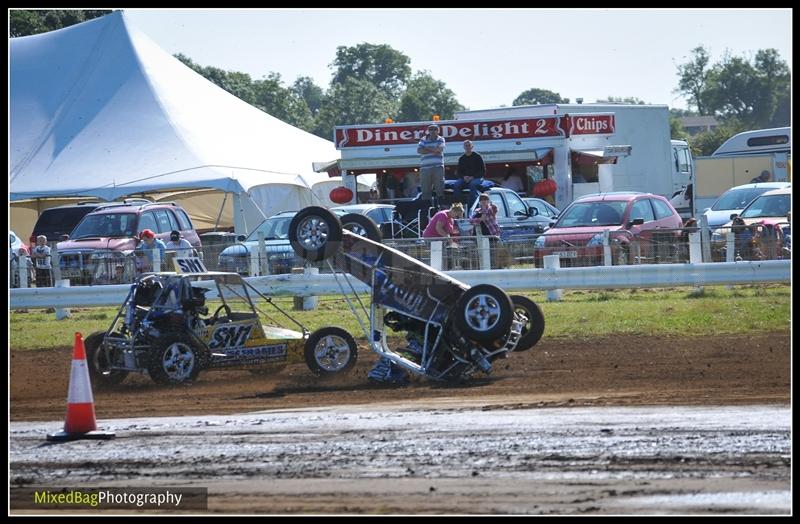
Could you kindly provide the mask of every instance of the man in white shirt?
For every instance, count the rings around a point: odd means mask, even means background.
[[[175,251],[175,256],[180,258],[191,257],[192,255],[192,246],[188,241],[180,236],[180,232],[176,230],[172,230],[170,236],[170,240],[166,245],[166,251]]]

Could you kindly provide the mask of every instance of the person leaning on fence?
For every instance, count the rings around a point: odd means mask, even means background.
[[[481,229],[481,234],[488,236],[500,236],[500,230],[496,220],[497,206],[491,202],[489,195],[486,192],[479,195],[479,205],[475,210],[469,220],[471,224]]]
[[[36,239],[36,245],[31,252],[31,257],[35,269],[36,287],[50,287],[53,285],[52,278],[51,250],[47,243],[47,239],[45,235],[39,235]]]
[[[166,250],[166,246],[162,240],[155,238],[155,233],[149,229],[145,229],[140,234],[140,238],[143,242],[143,244],[137,248],[143,253],[144,257],[139,257],[140,264],[138,268],[140,273],[141,272],[153,271],[154,255],[154,251],[157,250],[160,252],[160,260],[163,262]]]
[[[432,190],[435,190],[436,196],[440,199],[444,193],[444,166],[443,155],[446,145],[444,137],[439,135],[439,125],[432,124],[427,127],[427,132],[419,142],[417,152],[421,155],[420,164],[420,180],[422,188],[422,194],[421,199],[431,201],[432,197]]]
[[[456,202],[447,210],[443,210],[436,213],[432,218],[423,232],[423,238],[447,238],[453,236],[458,236],[459,233],[454,221],[456,219],[461,219],[464,215],[464,207],[460,202]]]
[[[733,231],[735,240],[735,260],[757,260],[762,258],[759,250],[756,245],[756,239],[750,226],[748,226],[742,218],[737,216],[732,221],[731,231]]]
[[[180,258],[191,257],[192,255],[192,246],[186,239],[182,238],[179,231],[173,230],[170,235],[170,241],[165,245],[166,251],[175,251],[175,256]]]

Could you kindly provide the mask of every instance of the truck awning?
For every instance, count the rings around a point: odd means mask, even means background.
[[[412,156],[365,158],[342,158],[339,162],[339,167],[344,170],[353,171],[363,171],[399,168],[419,168],[419,155]],[[534,162],[544,160],[552,155],[553,147],[526,150],[502,151],[479,151],[485,164],[521,162]],[[457,165],[462,152],[444,154],[444,163],[447,167]]]
[[[625,155],[619,154],[605,154],[606,152],[601,149],[592,149],[584,151],[577,151],[573,149],[571,152],[572,154],[572,163],[584,166],[589,166],[597,164],[616,164],[619,157]]]

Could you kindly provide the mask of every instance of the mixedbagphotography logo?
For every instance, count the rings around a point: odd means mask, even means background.
[[[89,488],[53,487],[40,487],[38,488],[17,488],[11,490],[11,509],[61,509],[65,510],[104,509],[155,509],[163,511],[207,510],[207,488],[181,488],[175,487],[153,488],[113,488],[93,487]]]

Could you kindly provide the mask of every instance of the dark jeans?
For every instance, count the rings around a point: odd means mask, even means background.
[[[470,182],[466,182],[463,178],[454,181],[453,188],[456,194],[455,197],[457,198],[461,191],[467,187],[470,191],[467,206],[467,213],[472,207],[477,198],[483,182],[483,178],[473,178]]]

